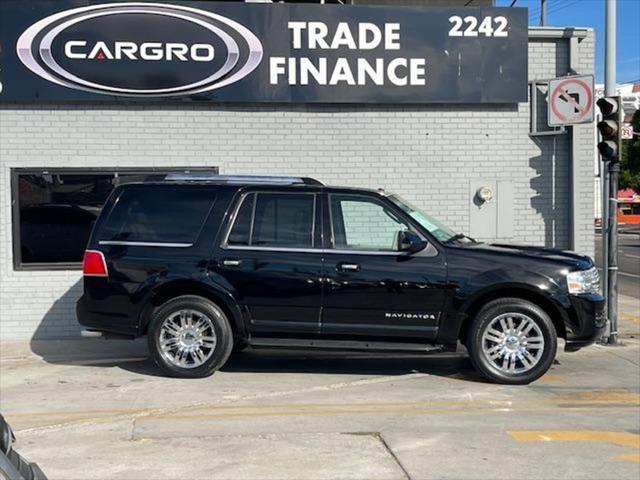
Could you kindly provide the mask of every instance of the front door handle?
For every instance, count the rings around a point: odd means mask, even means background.
[[[360,268],[359,264],[351,263],[339,263],[336,267],[337,271],[352,272],[356,272],[360,270]]]
[[[223,266],[230,267],[236,267],[241,265],[242,261],[237,259],[226,259],[222,261]]]

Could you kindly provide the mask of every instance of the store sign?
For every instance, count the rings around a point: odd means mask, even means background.
[[[527,100],[527,18],[525,9],[499,8],[386,7],[195,2],[125,2],[117,3],[33,0],[28,3],[10,0],[0,3],[0,85],[0,101],[30,101],[168,99],[246,102],[401,103],[457,102],[472,103],[501,103]]]

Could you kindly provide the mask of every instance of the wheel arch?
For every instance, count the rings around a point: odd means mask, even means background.
[[[169,300],[184,295],[192,295],[201,297],[211,301],[220,307],[228,318],[233,332],[234,338],[246,338],[246,331],[240,307],[230,294],[205,283],[189,279],[177,279],[164,283],[153,290],[140,315],[139,328],[140,335],[146,335],[148,332],[148,327],[155,309]]]
[[[458,335],[459,340],[464,344],[471,324],[478,313],[483,306],[492,301],[501,298],[517,298],[528,301],[542,308],[550,317],[556,330],[558,337],[566,339],[566,329],[564,321],[564,315],[560,307],[548,295],[530,287],[522,285],[514,285],[497,287],[484,292],[466,304],[461,310],[464,315],[464,319],[460,327]]]

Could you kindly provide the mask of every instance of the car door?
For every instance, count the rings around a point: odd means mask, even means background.
[[[396,241],[398,231],[407,230],[416,231],[409,220],[394,205],[375,193],[352,193],[328,192],[325,198],[328,224],[324,234],[331,240],[325,252],[325,285],[323,301],[322,331],[324,335],[344,334],[370,337],[380,340],[385,337],[391,340],[403,337],[430,339],[436,336],[445,297],[446,281],[446,264],[444,255],[431,244],[421,251],[413,254],[398,251]]]
[[[321,228],[320,204],[317,198],[318,191],[294,191],[253,191],[242,194],[221,246],[214,270],[226,283],[247,315],[251,333],[255,336],[271,336],[290,333],[319,334],[322,271]]]

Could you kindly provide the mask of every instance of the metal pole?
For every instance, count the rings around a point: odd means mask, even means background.
[[[602,261],[602,283],[603,295],[607,303],[608,301],[608,267],[609,263],[608,254],[609,211],[609,183],[608,162],[602,161],[600,166],[601,170],[601,226],[602,248],[602,253],[601,257]],[[610,325],[607,325],[607,330],[605,333],[607,340],[609,335]]]
[[[608,342],[610,344],[616,344],[618,336],[617,325],[617,305],[618,287],[617,283],[618,263],[617,254],[618,248],[618,237],[617,230],[618,226],[617,213],[617,201],[618,179],[620,167],[619,162],[609,162],[609,185],[610,189],[609,200],[609,224],[610,224],[608,252],[609,261],[608,270],[609,274],[608,289],[607,315],[610,323],[610,328]]]
[[[617,272],[618,268],[617,255],[617,198],[619,167],[619,162],[608,162],[608,182],[609,186],[608,193],[608,226],[606,235],[607,241],[607,266],[605,272],[607,276],[607,316],[609,323],[609,331],[608,344],[617,344]],[[616,0],[605,0],[605,97],[613,96],[617,94],[616,74]]]
[[[541,5],[540,22],[540,26],[544,26],[543,27],[547,25],[547,17],[546,0],[541,0]]]
[[[617,87],[616,82],[616,6],[617,0],[605,0],[605,83],[605,96],[615,96]]]

